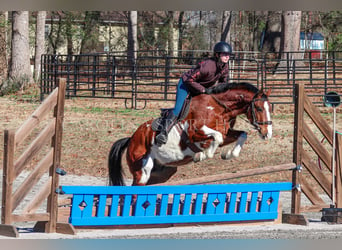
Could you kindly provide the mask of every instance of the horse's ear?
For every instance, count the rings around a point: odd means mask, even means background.
[[[266,97],[269,97],[271,93],[272,89],[272,87],[270,87],[265,94],[268,96]]]

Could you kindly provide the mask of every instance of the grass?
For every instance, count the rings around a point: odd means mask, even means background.
[[[30,84],[25,90],[16,92],[9,95],[7,96],[11,99],[16,101],[32,103],[40,103],[40,94],[39,89],[36,84]]]
[[[90,113],[95,114],[100,113],[113,112],[113,110],[109,108],[95,107],[67,107],[66,110],[67,110],[74,113],[85,113],[83,114]]]
[[[101,107],[97,107],[89,106],[85,107],[73,106],[69,106],[71,107],[66,107],[66,110],[72,113],[94,114],[107,114],[105,113],[113,114],[111,113],[122,115],[126,115],[138,117],[155,117],[159,115],[159,111],[147,110],[138,110],[122,108]]]

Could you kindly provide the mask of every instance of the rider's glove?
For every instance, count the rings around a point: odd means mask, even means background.
[[[212,89],[208,88],[205,89],[205,94],[210,94],[208,95],[212,94]]]

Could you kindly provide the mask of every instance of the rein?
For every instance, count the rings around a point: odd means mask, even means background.
[[[226,113],[229,111],[234,111],[232,109],[227,106],[227,105],[222,102],[217,98],[213,95],[210,95],[218,104],[224,108]]]
[[[248,106],[247,113],[250,108],[252,109],[252,117],[253,121],[252,124],[255,128],[259,130],[260,129],[260,125],[272,125],[272,121],[264,121],[262,122],[258,121],[256,117],[255,104],[256,101],[264,101],[264,99],[260,98],[256,98],[256,95],[252,100],[249,107]],[[232,112],[233,110],[226,105],[226,104],[219,100],[216,96],[212,95],[210,95],[218,104],[224,108],[226,113],[229,111]],[[249,122],[248,120],[244,119],[244,120]]]

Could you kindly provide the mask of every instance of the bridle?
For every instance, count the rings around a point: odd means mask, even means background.
[[[257,98],[257,93],[253,98],[247,110],[247,114],[250,108],[251,109],[252,117],[252,123],[251,123],[255,128],[255,129],[259,131],[261,130],[260,125],[272,125],[272,121],[258,121],[256,115],[256,111],[255,102],[258,101],[264,101],[268,99],[262,98]],[[225,112],[232,111],[234,111],[226,105],[213,95],[210,96],[220,105],[225,108]]]
[[[256,117],[256,111],[255,102],[258,101],[264,101],[266,100],[262,98],[258,98],[254,97],[251,102],[250,106],[248,107],[247,114],[248,112],[248,111],[251,107],[252,119],[252,124],[257,130],[261,130],[260,125],[272,125],[272,121],[258,121]]]

